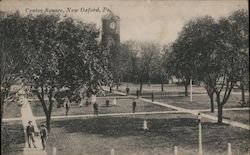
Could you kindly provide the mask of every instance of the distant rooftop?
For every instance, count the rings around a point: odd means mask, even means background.
[[[108,20],[112,18],[115,18],[116,20],[120,20],[120,17],[116,15],[111,11],[110,12],[102,16],[102,21],[104,19]]]

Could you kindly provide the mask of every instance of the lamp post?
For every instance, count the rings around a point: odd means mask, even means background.
[[[198,119],[199,129],[199,153],[197,154],[202,155],[202,133],[201,129],[202,131],[201,122],[201,116],[199,112],[197,118]]]

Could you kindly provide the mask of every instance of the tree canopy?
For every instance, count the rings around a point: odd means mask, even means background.
[[[74,94],[73,92],[79,93],[80,88],[84,87],[86,92],[93,94],[96,94],[101,88],[101,86],[106,84],[110,79],[110,73],[107,67],[107,59],[109,52],[108,50],[101,47],[97,40],[99,36],[99,29],[93,24],[86,23],[67,17],[61,18],[55,15],[43,15],[43,14],[35,16],[31,15],[26,16],[22,16],[18,13],[2,16],[1,17],[1,31],[3,38],[1,55],[5,56],[2,62],[4,70],[8,69],[4,75],[1,74],[1,84],[9,73],[12,78],[14,70],[17,73],[21,73],[23,78],[29,81],[29,82],[36,90],[35,92],[41,103],[46,116],[46,123],[48,128],[50,128],[50,120],[53,103],[53,99],[55,92],[60,90],[60,88],[65,87],[69,88],[69,93],[67,94],[69,98]],[[44,98],[46,94],[49,99],[49,105],[46,104]]]
[[[224,17],[216,21],[211,17],[207,16],[197,18],[188,22],[184,27],[175,43],[173,43],[170,55],[167,59],[168,63],[167,64],[172,74],[180,78],[187,80],[191,78],[204,84],[211,101],[211,110],[213,110],[214,93],[216,96],[216,100],[218,108],[218,122],[221,123],[222,119],[222,110],[223,106],[227,101],[233,88],[238,81],[242,81],[242,79],[249,79],[246,74],[247,73],[246,69],[250,67],[248,61],[249,54],[248,47],[249,47],[248,40],[249,29],[248,22],[248,15],[246,10],[237,10],[228,17]]]

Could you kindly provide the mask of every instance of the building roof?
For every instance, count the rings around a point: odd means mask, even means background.
[[[112,18],[119,21],[120,19],[120,17],[116,15],[111,11],[109,13],[102,16],[102,20],[110,20]]]

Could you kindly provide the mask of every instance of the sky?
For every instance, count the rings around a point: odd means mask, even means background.
[[[41,10],[47,14],[51,14],[44,11],[49,10],[54,10],[58,11],[57,13],[63,16],[66,15],[87,22],[93,22],[97,24],[97,27],[101,28],[101,17],[109,12],[107,10],[111,10],[120,17],[120,33],[121,41],[131,40],[148,41],[153,41],[158,42],[161,44],[168,44],[172,42],[177,38],[179,33],[186,22],[197,17],[208,15],[216,19],[221,17],[230,15],[235,10],[243,8],[248,10],[248,0],[174,0],[165,0],[167,1],[159,0],[139,0],[135,1],[129,0],[114,0],[110,1],[104,0],[93,1],[81,0],[49,0],[51,1],[43,0],[42,1],[36,0],[2,0],[0,3],[0,10],[3,11],[14,12],[18,10],[21,14],[39,14]],[[67,12],[69,7],[71,11]],[[77,12],[71,12],[73,10]],[[92,10],[98,10],[96,11],[90,11]]]

